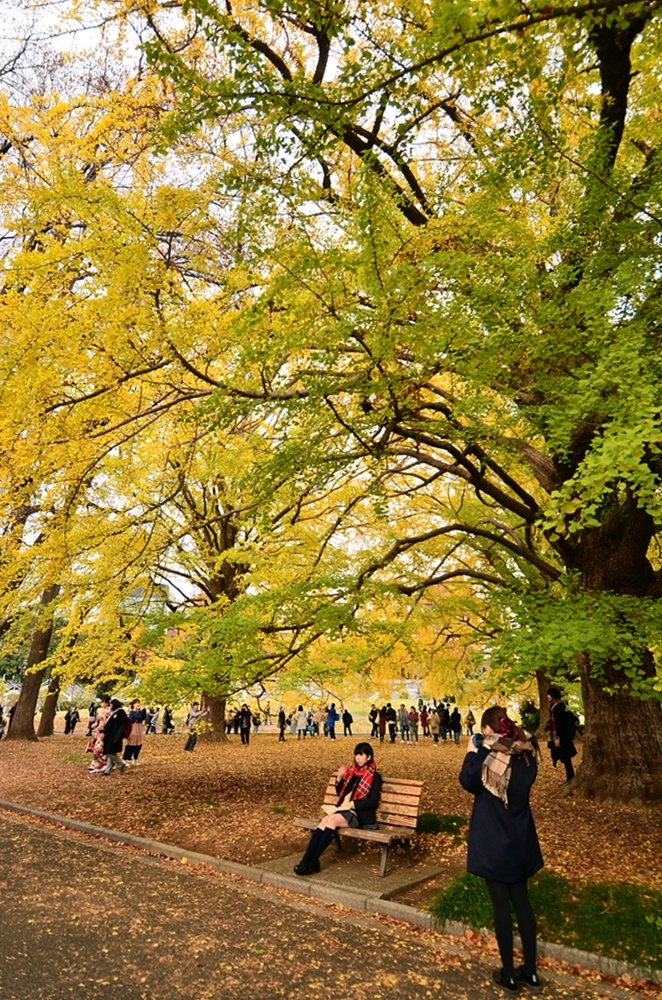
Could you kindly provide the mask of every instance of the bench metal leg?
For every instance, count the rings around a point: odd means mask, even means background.
[[[389,854],[390,843],[384,843],[382,849],[382,853],[380,869],[379,873],[381,877],[385,877],[386,873]]]
[[[408,865],[410,868],[413,864],[413,861],[411,851],[411,846],[410,841],[411,840],[407,839],[403,841],[405,848]]]
[[[334,829],[334,836],[336,847],[336,851],[339,852],[343,850],[341,840],[338,831]]]

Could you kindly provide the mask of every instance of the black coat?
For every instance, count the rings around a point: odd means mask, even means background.
[[[553,761],[566,761],[571,759],[578,754],[571,736],[568,725],[568,720],[566,707],[563,702],[557,702],[552,708],[550,713],[554,719],[556,735],[559,738],[560,746],[556,747],[553,743],[550,746],[551,753]]]
[[[104,726],[103,742],[104,754],[116,754],[121,753],[124,734],[128,719],[127,714],[123,708],[119,708],[110,714]]]
[[[501,800],[485,789],[481,777],[482,764],[489,751],[486,746],[466,755],[459,779],[463,787],[475,796],[469,831],[467,866],[469,872],[489,880],[510,883],[525,881],[544,865],[529,801],[530,790],[537,776],[537,765],[533,755],[513,756],[511,766],[512,771],[508,789],[508,809]]]

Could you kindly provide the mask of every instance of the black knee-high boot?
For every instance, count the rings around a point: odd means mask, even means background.
[[[294,872],[298,875],[309,875],[320,871],[319,858],[333,840],[335,831],[331,828],[325,828],[321,829],[318,827],[313,831],[308,845],[300,862],[294,866]]]
[[[294,872],[299,875],[304,875],[311,874],[319,870],[319,865],[313,863],[317,861],[318,853],[317,849],[323,830],[317,827],[311,835],[309,842],[303,855],[299,863],[294,866]]]
[[[327,827],[321,830],[321,835],[318,841],[315,858],[313,859],[319,866],[319,859],[322,854],[330,844],[334,838],[335,834],[335,829]]]

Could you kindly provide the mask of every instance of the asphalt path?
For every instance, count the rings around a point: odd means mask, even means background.
[[[285,891],[257,886],[238,878],[144,855],[127,847],[94,840],[3,813],[0,820],[0,997],[21,1000],[175,1000],[269,1000],[287,996],[291,1000],[423,1000],[448,997],[457,1000],[487,1000],[505,995],[490,982],[496,963],[470,956],[452,938],[318,903]],[[544,997],[556,1000],[594,1000],[632,997],[627,992],[543,970]],[[118,826],[127,801],[118,804]]]

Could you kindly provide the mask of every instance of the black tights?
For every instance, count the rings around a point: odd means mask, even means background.
[[[536,973],[536,920],[529,900],[526,880],[515,883],[507,883],[485,880],[492,901],[495,931],[505,977],[514,976],[513,949],[513,935],[510,903],[512,902],[518,925],[524,956],[524,972],[530,975]]]

